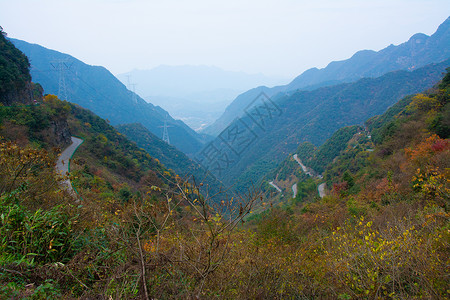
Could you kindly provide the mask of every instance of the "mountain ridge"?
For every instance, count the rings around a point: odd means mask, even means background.
[[[301,142],[308,141],[319,147],[336,130],[344,126],[361,124],[367,119],[375,115],[383,113],[387,108],[405,96],[431,87],[442,78],[441,74],[450,64],[450,60],[437,64],[432,64],[413,71],[394,71],[377,78],[363,78],[356,82],[324,87],[311,91],[298,91],[290,95],[285,95],[277,100],[276,104],[281,112],[281,116],[272,118],[266,117],[264,130],[260,129],[248,115],[234,121],[226,128],[234,128],[244,121],[257,136],[249,146],[240,155],[236,162],[228,166],[225,172],[219,178],[229,185],[237,182],[236,188],[247,187],[251,182],[255,182],[276,165],[278,161],[294,151]],[[222,135],[211,142],[221,150],[221,139],[225,137]],[[246,131],[241,139],[252,137],[250,131]]]
[[[186,154],[193,154],[201,147],[203,138],[181,121],[173,119],[168,112],[159,107],[147,102],[137,95],[128,90],[112,73],[102,66],[90,66],[70,55],[46,48],[40,45],[32,44],[20,40],[9,38],[15,45],[30,58],[33,81],[39,82],[47,93],[59,94],[59,76],[63,72],[69,96],[68,100],[91,110],[103,118],[107,119],[114,125],[139,121],[157,136],[161,135],[165,119],[171,126],[169,132],[172,136],[172,141],[175,146]],[[59,75],[57,70],[61,68],[63,69]],[[57,65],[63,62],[67,65]]]
[[[450,49],[448,46],[450,43],[450,18],[447,18],[437,29],[431,36],[419,33],[412,36],[405,42],[397,46],[391,45],[379,51],[367,50],[362,50],[355,53],[349,59],[330,62],[326,67],[321,69],[315,68],[308,69],[292,80],[289,84],[270,88],[265,87],[265,93],[276,100],[280,97],[279,93],[289,93],[298,89],[309,90],[325,86],[354,81],[366,77],[378,77],[388,72],[402,69],[411,70],[432,63],[438,63],[450,57]],[[251,92],[253,89],[245,92],[237,97],[227,108],[220,118],[213,124],[205,128],[202,132],[211,135],[217,135],[235,118],[241,116],[245,107],[252,101],[256,95]]]

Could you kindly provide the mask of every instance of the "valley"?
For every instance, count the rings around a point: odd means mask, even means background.
[[[328,63],[324,68],[310,68],[288,82],[284,77],[231,71],[207,65],[166,65],[120,73],[117,77],[105,67],[91,65],[71,55],[11,37],[0,26],[0,258],[0,299],[427,299],[449,298],[450,150],[450,17],[430,35],[415,33],[405,42],[376,51],[360,50],[347,59]],[[157,57],[157,51],[135,47],[133,51],[147,51]],[[119,36],[126,44],[128,35]]]

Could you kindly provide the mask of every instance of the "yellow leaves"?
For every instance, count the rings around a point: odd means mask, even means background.
[[[413,176],[412,181],[413,187],[417,190],[423,193],[425,196],[446,198],[450,191],[449,182],[447,178],[446,174],[442,173],[439,167],[427,167],[425,170],[417,169],[415,176]]]
[[[161,190],[162,189],[157,186],[152,185],[150,188],[151,190],[155,191],[159,191],[160,193]]]
[[[44,103],[51,103],[51,102],[59,100],[57,96],[52,94],[49,94],[45,96],[43,100]]]
[[[101,143],[107,143],[108,141],[107,137],[103,134],[99,134],[98,137]]]
[[[53,173],[54,158],[46,151],[29,148],[23,148],[11,142],[2,142],[0,138],[0,191],[9,192],[15,189],[22,184],[26,184],[36,189],[44,189],[52,183],[50,181],[54,180]]]
[[[144,243],[143,248],[146,252],[155,252],[156,250],[156,245],[152,242],[154,241],[149,240]]]
[[[410,111],[414,111],[418,110],[424,112],[425,112],[438,109],[440,107],[440,103],[439,102],[435,97],[431,98],[423,94],[419,93],[413,98],[411,103],[407,106],[407,110]]]

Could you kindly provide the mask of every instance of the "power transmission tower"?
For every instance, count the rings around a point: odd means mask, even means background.
[[[126,75],[127,79],[127,86],[128,90],[132,91],[131,96],[132,102],[136,104],[137,103],[137,99],[135,90],[135,86],[138,85],[134,83],[130,83],[130,79],[131,75]]]
[[[69,64],[67,59],[56,59],[58,60],[53,60],[51,63],[52,67],[56,69],[58,71],[59,75],[59,80],[58,97],[62,100],[69,100],[68,97],[67,88],[65,78],[65,72],[71,68],[72,64]]]
[[[158,127],[163,127],[163,131],[162,140],[166,142],[168,144],[170,144],[170,140],[168,132],[168,127],[173,127],[167,125],[167,121],[168,115],[166,115],[166,117],[164,121],[164,126],[160,126]]]
[[[131,75],[126,75],[127,79],[127,87],[129,91],[131,87],[130,83],[130,79]]]
[[[137,84],[133,84],[135,83],[131,84],[133,88],[132,99],[133,103],[137,104],[135,103],[137,103],[137,99],[136,95],[135,88]]]

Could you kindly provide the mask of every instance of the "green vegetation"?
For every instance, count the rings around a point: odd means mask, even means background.
[[[10,42],[6,38],[6,34],[0,26],[0,103],[9,104],[6,98],[15,94],[24,89],[27,83],[31,81],[29,70],[30,65],[27,57]]]
[[[335,85],[348,82],[352,82],[362,78],[375,78],[392,71],[414,69],[420,68],[428,64],[438,63],[449,58],[448,45],[450,42],[450,36],[448,28],[450,27],[450,18],[447,18],[439,27],[435,33],[429,37],[423,34],[416,34],[408,41],[397,46],[391,45],[384,49],[378,52],[368,50],[364,50],[357,52],[349,59],[337,62],[333,62],[326,67],[322,69],[313,68],[305,71],[287,85],[270,88],[264,86],[249,90],[239,95],[227,108],[223,115],[213,124],[205,129],[204,132],[210,134],[217,135],[241,113],[255,98],[261,91],[269,96],[276,99],[278,94],[284,93],[291,94],[297,90],[310,91],[323,87]],[[344,126],[353,124],[341,124]]]
[[[60,101],[55,96],[49,95],[41,102],[46,105],[26,105],[0,106],[0,136],[15,140],[19,145],[24,145],[31,143],[41,148],[60,147],[65,145],[70,142],[70,134],[66,119],[70,110],[70,105],[65,101]]]
[[[348,144],[351,138],[352,139],[356,133],[363,134],[363,129],[359,126],[353,126],[344,127],[336,131],[325,143],[320,146],[316,152],[312,152],[313,156],[310,158],[304,161],[304,164],[311,168],[320,174],[324,172],[326,166],[330,164],[333,160],[336,157],[344,150],[349,146]],[[303,152],[304,146],[303,145],[296,153]]]
[[[133,123],[137,121],[157,136],[161,136],[164,120],[168,118],[170,136],[175,147],[187,154],[195,154],[202,146],[202,137],[181,121],[172,119],[169,114],[160,107],[147,102],[138,95],[134,95],[113,74],[103,67],[89,65],[69,55],[45,48],[41,46],[14,39],[10,39],[15,46],[26,54],[33,63],[31,71],[34,81],[39,82],[48,94],[58,94],[58,78],[50,66],[54,60],[65,60],[70,67],[65,74],[66,85],[71,87],[68,95],[68,99],[64,99],[88,109],[104,119],[108,119],[112,125]]]
[[[137,145],[143,149],[153,157],[157,159],[173,173],[180,175],[183,179],[192,176],[199,182],[203,182],[206,186],[207,184],[210,192],[218,192],[223,185],[217,180],[196,162],[192,160],[186,155],[173,146],[168,144],[157,137],[142,125],[138,123],[133,124],[116,125],[116,129],[132,141],[136,142]]]
[[[295,198],[294,204],[297,204],[308,200],[310,201],[317,197],[317,185],[314,179],[312,178],[308,178],[308,179],[301,181],[297,184],[297,194]]]
[[[230,185],[235,184],[236,189],[242,193],[247,188],[262,181],[263,176],[275,169],[278,164],[290,153],[294,153],[303,142],[308,141],[314,145],[320,146],[335,132],[342,127],[362,124],[374,115],[381,114],[392,105],[407,95],[420,92],[431,87],[442,78],[442,74],[449,65],[450,61],[448,60],[438,64],[429,65],[411,72],[403,71],[392,72],[377,78],[365,78],[352,83],[320,88],[312,91],[299,91],[277,99],[277,104],[282,112],[281,116],[270,119],[266,117],[264,131],[253,125],[253,129],[259,137],[240,155],[239,162],[229,167],[221,180],[225,183]],[[316,171],[321,172],[328,161],[324,163],[318,158]],[[334,148],[330,147],[328,152],[322,154],[325,159],[339,153],[333,153]],[[253,124],[252,120],[244,117],[244,121],[249,124]],[[343,142],[336,146],[345,146]],[[276,163],[263,163],[267,161]]]
[[[317,152],[317,147],[312,144],[313,143],[308,142],[304,142],[297,148],[296,153],[297,153],[299,158],[304,164],[309,165],[310,165],[310,161],[314,158]]]
[[[166,187],[169,182],[174,180],[176,173],[167,169],[156,159],[130,141],[106,121],[77,105],[71,104],[71,114],[67,120],[73,134],[84,139],[83,146],[78,149],[74,157],[71,166],[73,182],[80,194],[93,200],[97,201],[97,205],[113,206],[117,203],[124,203],[135,199],[139,199],[153,186]]]
[[[239,198],[204,194],[200,192],[201,184],[182,180],[100,118],[80,107],[47,96],[41,108],[11,107],[2,114],[3,131],[7,132],[11,124],[20,123],[28,140],[16,144],[13,137],[0,139],[0,297],[10,299],[89,299],[93,298],[120,299],[177,299],[181,298],[260,299],[300,298],[367,299],[391,298],[406,299],[449,299],[448,283],[449,247],[450,142],[444,135],[448,129],[445,116],[450,100],[449,72],[440,85],[425,93],[416,95],[398,112],[372,119],[384,136],[367,152],[367,137],[343,130],[342,150],[325,169],[326,180],[334,187],[323,199],[316,198],[316,183],[313,177],[299,183],[299,196],[290,203],[269,204],[260,191],[253,189]],[[71,178],[82,196],[82,201],[68,193],[60,184],[64,177],[56,174],[54,167],[56,151],[47,145],[28,142],[35,120],[49,117],[57,110],[61,110],[73,134],[81,135],[86,140],[75,154]],[[291,177],[286,173],[294,165],[289,157],[283,166],[286,180]],[[272,162],[261,159],[261,169]]]

